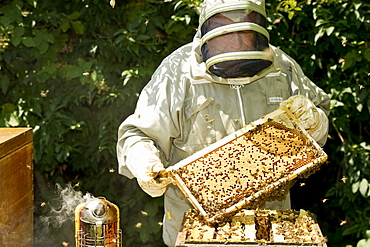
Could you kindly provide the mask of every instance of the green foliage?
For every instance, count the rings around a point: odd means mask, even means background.
[[[283,1],[279,4],[271,2],[270,9],[279,11],[269,13],[272,43],[279,46],[299,62],[308,76],[331,96],[330,135],[324,150],[329,154],[329,164],[324,169],[326,174],[319,177],[321,181],[310,181],[314,183],[325,183],[312,188],[320,190],[327,188],[321,196],[325,203],[317,202],[312,204],[312,209],[318,216],[325,235],[329,238],[329,246],[337,246],[356,245],[358,239],[366,238],[366,231],[370,230],[369,172],[370,135],[369,122],[370,100],[369,63],[370,59],[369,20],[369,3],[364,1],[326,0],[301,3],[294,1]],[[364,246],[366,240],[361,240],[358,246]]]
[[[117,2],[114,9],[105,1],[97,0],[71,1],[11,0],[0,3],[0,127],[32,126],[34,131],[35,195],[36,216],[46,214],[53,206],[41,208],[41,204],[52,200],[55,183],[64,185],[70,183],[79,185],[76,189],[98,196],[104,196],[119,206],[121,210],[123,235],[127,246],[138,246],[145,242],[161,244],[162,200],[149,198],[137,185],[136,180],[130,180],[116,173],[117,165],[115,150],[118,126],[133,110],[138,94],[162,59],[173,50],[192,39],[197,20],[194,6],[172,3],[140,1]],[[66,240],[56,236],[47,246],[55,246]],[[73,234],[67,242],[73,242]],[[41,247],[41,242],[36,242]]]
[[[7,0],[0,3],[0,127],[30,126],[34,129],[35,197],[36,216],[47,214],[51,207],[55,184],[74,184],[76,190],[105,197],[119,206],[125,246],[163,246],[161,240],[162,198],[153,199],[140,190],[135,180],[130,180],[117,174],[115,147],[118,126],[133,110],[139,93],[163,58],[175,49],[191,40],[197,26],[198,7],[202,0],[166,1],[129,1],[77,0],[73,1]],[[369,240],[370,179],[369,160],[370,144],[369,113],[370,109],[369,70],[370,53],[369,46],[369,2],[353,0],[314,0],[306,1],[285,0],[280,1],[267,1],[268,25],[272,44],[280,47],[298,61],[307,75],[331,96],[330,136],[324,150],[329,154],[329,163],[316,175],[306,181],[307,187],[316,189],[316,195],[303,206],[297,199],[295,205],[315,212],[324,233],[328,238],[330,246],[344,246],[348,244],[365,247]],[[73,234],[55,235],[46,246],[57,246],[62,241],[73,242]],[[40,207],[46,201],[48,206]]]

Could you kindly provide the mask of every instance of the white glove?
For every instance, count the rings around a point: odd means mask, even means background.
[[[158,197],[163,195],[165,191],[168,184],[172,182],[172,178],[161,178],[155,179],[155,175],[161,171],[165,170],[159,156],[159,152],[154,145],[150,142],[138,142],[131,147],[126,159],[126,164],[131,172],[137,179],[139,186],[148,194],[153,197]]]
[[[314,105],[312,101],[306,97],[302,95],[295,95],[282,102],[280,105],[288,108],[298,120],[301,124],[316,142],[318,142],[324,138],[325,138],[328,132],[328,119],[324,111]]]

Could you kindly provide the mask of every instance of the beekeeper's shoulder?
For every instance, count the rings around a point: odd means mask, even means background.
[[[270,47],[273,51],[275,55],[274,56],[274,62],[276,67],[280,67],[282,69],[297,65],[296,61],[285,52],[281,49],[270,44]]]
[[[160,66],[169,66],[173,68],[174,69],[179,66],[185,63],[188,63],[191,55],[192,49],[192,43],[188,43],[176,49],[166,57],[163,60]]]

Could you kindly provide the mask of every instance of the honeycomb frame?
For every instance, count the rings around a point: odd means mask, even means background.
[[[207,221],[212,222],[222,221],[228,215],[243,208],[256,209],[268,200],[285,195],[281,192],[296,177],[306,177],[315,172],[327,159],[326,153],[304,129],[290,111],[284,108],[280,108],[233,133],[166,169],[172,176],[175,183],[194,206]]]

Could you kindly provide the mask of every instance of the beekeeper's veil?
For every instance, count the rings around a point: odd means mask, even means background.
[[[205,0],[201,12],[198,34],[199,38],[199,47],[202,61],[205,65],[207,71],[212,74],[224,78],[250,78],[272,66],[273,58],[269,48],[269,34],[266,28],[266,16],[264,0]]]

